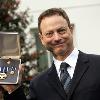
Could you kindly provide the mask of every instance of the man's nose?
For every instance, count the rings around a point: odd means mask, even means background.
[[[54,39],[57,40],[61,39],[61,35],[60,37],[59,33],[55,32],[54,35]]]

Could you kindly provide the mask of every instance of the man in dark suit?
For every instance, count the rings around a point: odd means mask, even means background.
[[[63,9],[59,8],[52,8],[45,11],[39,16],[38,21],[38,28],[40,33],[39,34],[42,43],[53,55],[53,63],[51,67],[33,79],[30,84],[30,94],[29,96],[30,100],[100,100],[100,74],[99,76],[100,70],[100,56],[98,55],[87,54],[80,51],[75,48],[73,44],[73,28],[70,23],[70,21],[66,13]],[[71,79],[70,88],[69,86],[69,90],[67,93],[66,91],[60,80],[60,76],[61,72],[60,70],[60,66],[62,62],[65,62],[70,66],[67,70]],[[8,94],[5,96],[5,100],[18,100],[18,99],[22,100],[26,100],[26,98],[21,88],[21,86],[14,91],[10,94]],[[10,88],[8,91],[9,92]]]

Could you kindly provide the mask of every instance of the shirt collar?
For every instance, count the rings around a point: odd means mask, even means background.
[[[74,49],[70,55],[63,61],[67,63],[72,67],[75,67],[76,65],[76,64],[78,57],[79,52],[77,48],[74,48]]]
[[[77,61],[79,52],[77,48],[74,48],[74,49],[70,55],[63,61],[60,61],[56,59],[53,57],[54,62],[57,72],[58,73],[59,73],[60,65],[62,62],[65,62],[69,64],[72,68],[74,71]]]

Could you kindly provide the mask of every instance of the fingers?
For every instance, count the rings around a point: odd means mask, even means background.
[[[10,91],[11,91],[13,87],[12,85],[0,85],[5,89],[3,90]]]
[[[5,90],[10,94],[11,93],[17,89],[20,85],[19,84],[13,85],[9,85],[11,84],[7,85],[1,85],[4,89]]]
[[[19,72],[22,72],[23,74],[25,67],[24,69],[24,64],[20,64],[19,67]]]
[[[19,67],[19,75],[18,84],[21,84],[22,80],[22,77],[24,73],[25,67],[25,65],[24,64],[20,64]]]

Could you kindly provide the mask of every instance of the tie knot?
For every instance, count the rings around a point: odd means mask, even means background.
[[[60,66],[60,70],[62,71],[67,70],[68,66],[69,67],[71,66],[65,62],[62,62]]]

